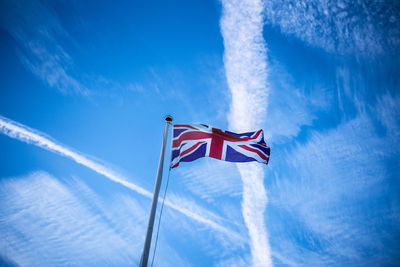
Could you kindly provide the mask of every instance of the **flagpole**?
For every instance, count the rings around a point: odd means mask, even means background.
[[[165,149],[168,135],[168,131],[169,125],[173,120],[172,116],[168,115],[165,118],[165,126],[163,139],[162,148],[159,161],[157,176],[154,191],[151,209],[150,215],[148,223],[147,232],[144,246],[143,253],[141,258],[140,267],[147,267],[148,260],[150,247],[151,243],[153,229],[156,209],[158,198],[160,188],[161,184],[163,168]]]

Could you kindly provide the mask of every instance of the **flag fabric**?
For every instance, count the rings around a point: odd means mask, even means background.
[[[173,126],[173,136],[172,147],[171,168],[178,167],[180,162],[190,162],[202,157],[210,157],[224,161],[235,162],[246,162],[255,161],[268,164],[270,152],[270,148],[266,144],[264,140],[263,131],[259,130],[254,132],[242,133],[239,134],[228,131],[223,131],[203,124],[199,125],[178,124]]]

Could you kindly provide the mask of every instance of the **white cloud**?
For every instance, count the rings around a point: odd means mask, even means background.
[[[219,202],[217,197],[224,196],[229,196],[231,197],[240,196],[242,192],[242,183],[236,167],[230,163],[206,158],[201,160],[197,164],[193,164],[190,168],[185,167],[176,169],[177,175],[183,177],[178,181],[183,184],[194,194],[211,203]]]
[[[350,1],[346,0],[336,1],[319,0],[303,1],[286,0],[284,1],[264,1],[265,7],[266,23],[274,26],[278,26],[283,33],[293,35],[311,45],[325,49],[330,52],[337,52],[341,54],[362,54],[368,56],[384,53],[397,50],[400,44],[400,23],[399,12],[400,8],[397,2],[389,1]]]
[[[18,53],[22,63],[34,74],[50,87],[55,88],[65,94],[72,93],[87,96],[90,94],[90,90],[80,81],[79,77],[76,73],[73,59],[66,51],[60,40],[68,40],[71,44],[73,42],[68,34],[63,27],[54,10],[39,1],[2,1],[0,5],[0,13],[2,18],[0,26],[10,34],[18,43],[19,48]]]
[[[105,96],[116,100],[123,101],[121,94],[127,93],[140,94],[144,93],[143,86],[135,82],[130,81],[126,82],[118,82],[100,75],[94,74],[89,74],[81,70],[73,56],[76,50],[83,50],[65,28],[57,13],[51,6],[52,3],[47,3],[39,0],[27,1],[18,0],[12,1],[6,0],[0,2],[0,27],[10,34],[17,43],[16,46],[18,56],[23,65],[46,85],[51,88],[55,88],[62,93],[68,95],[74,94],[86,97],[98,96]]]
[[[328,265],[340,262],[344,265],[362,265],[373,262],[377,265],[390,265],[396,254],[394,250],[395,237],[389,234],[391,227],[397,227],[399,220],[400,200],[390,188],[392,175],[387,167],[387,160],[398,157],[398,140],[392,136],[392,129],[398,128],[399,122],[394,122],[399,112],[392,109],[393,98],[387,95],[372,108],[373,113],[381,113],[385,115],[384,121],[390,122],[386,133],[376,135],[376,123],[369,113],[362,111],[354,118],[344,122],[333,129],[322,132],[312,131],[305,143],[298,142],[291,150],[279,152],[281,161],[276,163],[276,169],[280,169],[269,188],[270,204],[276,213],[270,216],[278,216],[282,226],[274,225],[273,233],[274,257],[283,262],[288,261],[300,266],[319,265]],[[287,225],[293,226],[288,230]],[[371,252],[366,255],[366,250]]]
[[[20,265],[27,266],[52,265],[52,266],[102,263],[108,262],[115,265],[137,261],[138,256],[136,251],[141,245],[139,234],[134,232],[129,237],[120,235],[110,228],[101,216],[96,214],[80,201],[78,197],[62,184],[45,172],[37,172],[25,177],[3,179],[0,185],[0,197],[2,202],[0,229],[1,238],[0,247],[0,253]]]
[[[60,46],[57,52],[51,54],[48,50],[48,47],[41,45],[40,42],[32,41],[27,43],[27,48],[31,54],[27,55],[20,52],[19,55],[23,64],[34,74],[37,76],[50,87],[58,89],[61,92],[65,94],[72,93],[79,94],[85,96],[90,95],[90,90],[78,80],[78,78],[68,73],[67,64],[65,64],[65,53]]]
[[[400,97],[394,97],[387,93],[379,98],[376,107],[376,113],[378,118],[384,126],[387,132],[388,137],[392,140],[390,141],[396,144],[400,142],[400,117],[395,116],[400,114],[400,107],[399,105],[400,101]]]
[[[313,90],[309,90],[304,83],[300,85],[292,75],[291,76],[279,61],[269,60],[270,67],[269,78],[272,90],[270,90],[268,112],[268,127],[265,128],[265,136],[267,143],[274,145],[284,143],[297,137],[304,126],[311,126],[313,122],[317,117],[313,112],[317,110],[326,110],[330,108],[332,104],[333,96],[331,92],[316,78],[313,79]]]
[[[229,128],[234,131],[242,132],[254,130],[264,125],[267,112],[269,89],[267,79],[267,68],[266,45],[262,35],[263,31],[263,5],[261,1],[223,1],[223,14],[221,20],[221,30],[224,41],[224,60],[227,79],[232,96],[229,118]],[[252,261],[253,266],[272,266],[269,243],[263,216],[267,203],[267,199],[263,182],[264,176],[264,166],[254,164],[238,165],[242,179],[243,187],[242,213],[249,232]]]
[[[105,177],[134,191],[139,194],[151,199],[153,194],[147,190],[133,183],[126,177],[105,166],[105,164],[90,158],[63,145],[55,141],[43,134],[28,127],[0,116],[0,132],[12,138],[35,145],[73,160],[78,163],[89,168]],[[185,201],[181,198],[178,203],[168,200],[165,201],[165,205],[185,215],[194,220],[206,225],[212,229],[219,231],[229,236],[235,237],[239,235],[228,228],[213,220],[216,216],[203,217],[191,208],[186,208],[181,204]]]
[[[234,267],[239,267],[246,266],[249,259],[245,259],[239,256],[236,256],[236,257],[225,259],[219,262],[214,266],[219,267],[223,267],[227,266]]]
[[[110,195],[106,201],[77,179],[68,179],[67,184],[63,184],[51,175],[43,171],[39,171],[26,176],[2,179],[0,183],[0,198],[2,205],[0,212],[0,255],[22,266],[66,266],[81,265],[114,266],[137,265],[140,259],[146,225],[146,211],[141,203],[126,195]],[[163,250],[157,254],[157,259],[163,262],[164,266],[189,265],[164,241],[160,239]]]
[[[128,179],[116,173],[112,170],[82,154],[74,151],[54,141],[49,137],[42,133],[23,125],[3,117],[0,117],[0,131],[12,138],[35,145],[53,152],[55,152],[71,159],[78,163],[83,165],[106,177],[111,180],[124,186],[140,194],[150,198],[152,197],[152,193],[132,183],[128,182]]]

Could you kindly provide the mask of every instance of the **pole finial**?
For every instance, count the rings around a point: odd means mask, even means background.
[[[171,115],[167,115],[166,117],[165,115],[165,121],[170,122],[174,121],[173,120],[173,117]]]

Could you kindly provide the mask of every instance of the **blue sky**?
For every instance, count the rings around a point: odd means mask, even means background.
[[[0,8],[0,266],[119,266],[138,265],[142,251],[162,138],[165,115],[172,114],[175,123],[201,123],[240,132],[264,129],[267,144],[271,147],[270,164],[234,164],[206,158],[190,163],[184,163],[172,171],[162,221],[154,266],[398,266],[400,245],[400,175],[400,4],[395,1],[363,2],[345,1],[133,1],[84,3],[80,1],[1,1]],[[161,193],[165,187],[167,171],[165,170]]]

